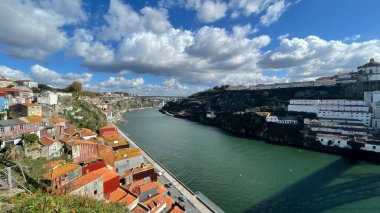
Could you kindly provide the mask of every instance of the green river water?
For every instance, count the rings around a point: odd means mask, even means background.
[[[128,112],[124,117],[127,121],[120,124],[121,129],[129,134],[133,140],[152,155],[172,173],[193,191],[200,191],[226,212],[380,212],[380,165],[363,162],[354,162],[342,157],[290,147],[273,145],[250,139],[236,137],[216,128],[207,126],[197,123],[172,117],[159,113],[157,109]]]

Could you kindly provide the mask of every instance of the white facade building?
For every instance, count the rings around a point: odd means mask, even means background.
[[[58,103],[58,95],[54,93],[49,91],[46,91],[42,93],[40,97],[37,98],[37,102],[41,104],[53,105],[57,105]]]
[[[266,117],[266,121],[269,122],[284,124],[297,124],[298,122],[296,118],[290,117],[286,117],[282,118],[274,115],[269,115]]]
[[[369,59],[371,60],[367,63],[357,68],[358,72],[363,72],[366,76],[365,80],[368,81],[380,81],[380,63],[377,62],[373,59]]]
[[[347,119],[353,119],[361,121],[364,125],[369,126],[371,125],[371,120],[373,115],[372,113],[362,112],[349,112],[343,111],[345,112],[335,111],[319,111],[317,115],[320,118],[328,118]]]

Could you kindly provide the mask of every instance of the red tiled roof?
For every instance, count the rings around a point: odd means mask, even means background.
[[[61,166],[48,172],[44,174],[44,178],[49,180],[53,179],[57,177],[59,177],[67,173],[76,169],[80,168],[80,165],[76,164],[65,164]]]
[[[65,184],[65,188],[67,192],[71,192],[76,190],[98,179],[102,177],[102,175],[95,173],[91,172],[91,173],[86,174],[69,183],[66,186]]]
[[[62,122],[66,122],[67,120],[63,118],[59,117],[52,117],[50,120],[50,122],[54,123],[54,124]]]
[[[105,167],[102,168],[94,171],[92,172],[94,173],[101,174],[103,177],[103,181],[106,182],[116,177],[120,177],[121,176],[117,173]]]
[[[136,198],[138,197],[134,197],[132,194],[128,193],[125,197],[120,200],[119,202],[124,204],[129,205],[138,199]]]
[[[19,92],[19,90],[17,89],[11,88],[5,87],[7,88],[0,88],[0,91],[5,92]]]
[[[127,192],[121,188],[119,186],[115,191],[111,192],[108,198],[108,200],[112,203],[116,202],[123,198],[123,197],[127,195]]]
[[[53,144],[54,142],[58,142],[58,141],[52,138],[48,137],[44,137],[40,138],[41,145],[42,143],[43,145],[48,147],[49,146]]]

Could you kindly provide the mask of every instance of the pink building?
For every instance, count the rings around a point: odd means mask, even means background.
[[[91,141],[85,140],[77,140],[72,143],[72,152],[73,162],[75,163],[89,161],[87,160],[92,159],[97,158],[98,152],[97,144]]]

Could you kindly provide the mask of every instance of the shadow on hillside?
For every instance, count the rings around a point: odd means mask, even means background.
[[[340,176],[347,170],[351,168],[356,163],[344,158],[340,158],[322,169],[317,171],[298,182],[290,186],[269,198],[249,208],[244,212],[274,212],[278,213],[297,212],[320,212],[331,209],[349,203],[374,197],[380,196],[380,175],[365,174],[345,176],[349,181],[332,185],[329,185],[335,178]],[[376,210],[380,212],[380,208]]]

